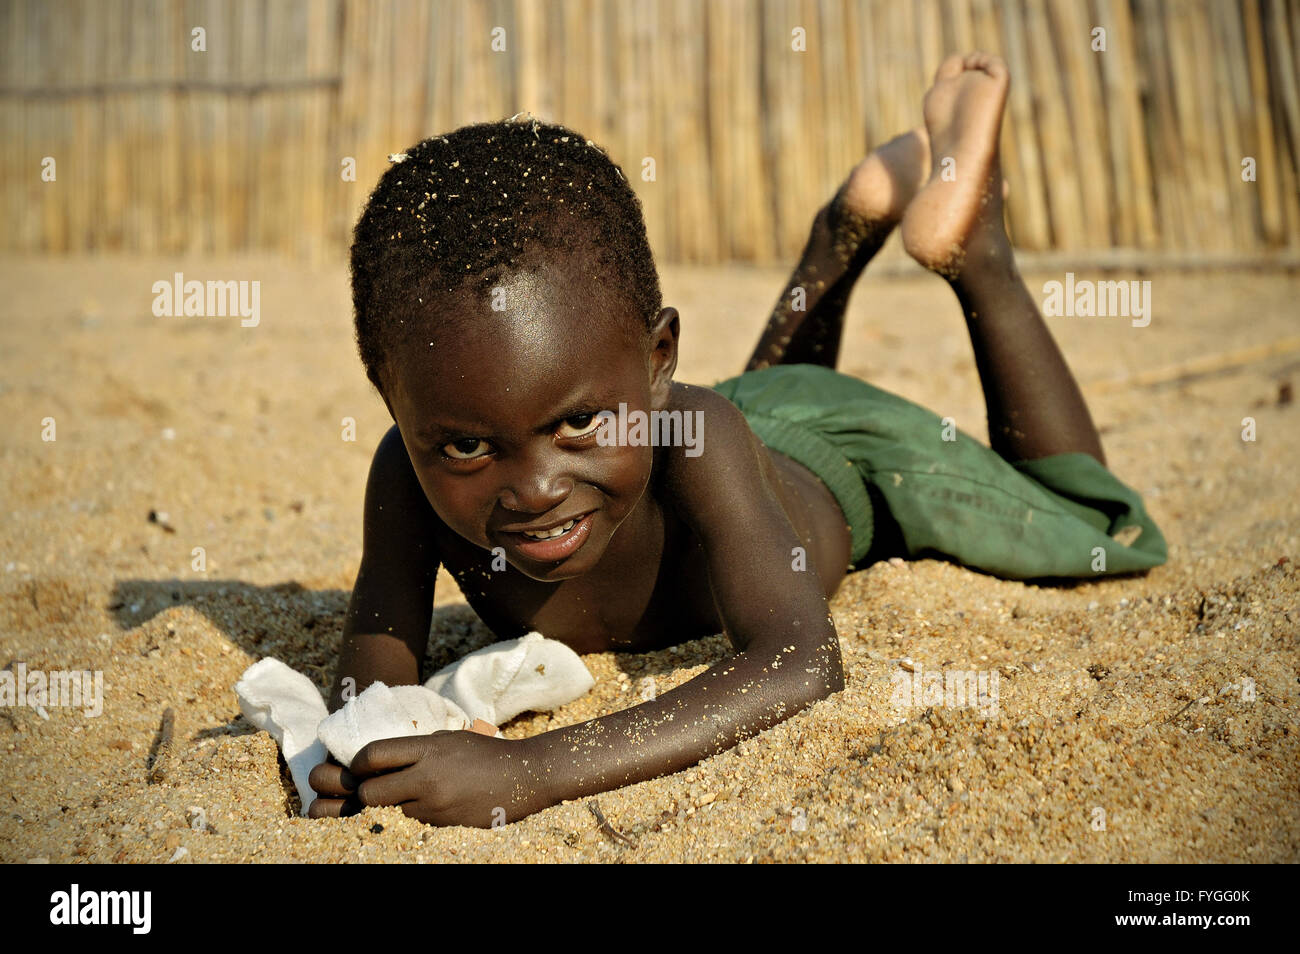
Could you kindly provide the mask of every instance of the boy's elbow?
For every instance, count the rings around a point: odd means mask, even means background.
[[[772,685],[777,695],[791,710],[790,715],[845,689],[845,681],[838,635],[832,630],[821,639],[795,643],[772,640],[759,647],[749,645],[743,651],[761,671],[763,680]]]
[[[793,695],[796,697],[800,710],[845,689],[844,673],[837,639],[832,647],[820,647],[816,650],[799,656],[796,660],[789,661],[786,665],[792,665],[792,674],[796,677]]]
[[[838,636],[832,629],[822,644],[816,647],[812,654],[812,662],[806,667],[811,675],[818,674],[821,678],[821,690],[817,698],[821,699],[843,690],[845,686],[844,672]]]
[[[824,674],[824,678],[814,681],[816,688],[811,689],[811,695],[808,704],[827,698],[845,689],[845,683],[842,668],[837,662],[835,666]]]

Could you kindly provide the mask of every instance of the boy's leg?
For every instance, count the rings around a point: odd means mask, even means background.
[[[1105,464],[1102,447],[1082,394],[1015,266],[1012,250],[1003,226],[1003,189],[998,156],[998,135],[1010,80],[1005,65],[998,57],[978,53],[945,59],[925,100],[925,116],[932,146],[933,175],[906,211],[902,226],[903,243],[914,259],[948,279],[964,311],[985,396],[991,447],[1010,462],[1069,452],[1085,452]]]
[[[900,220],[909,201],[924,182],[929,166],[927,138],[923,128],[899,136],[877,148],[858,164],[829,204],[818,212],[803,254],[774,310],[745,369],[752,370],[779,364],[812,363],[834,368],[838,357],[845,308],[856,279]]]

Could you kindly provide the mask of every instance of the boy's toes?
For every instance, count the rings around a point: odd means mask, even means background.
[[[966,69],[965,62],[966,58],[959,54],[952,54],[942,61],[935,74],[934,83],[954,78]]]
[[[993,77],[1000,78],[1008,74],[1007,68],[1004,61],[999,56],[981,51],[977,51],[968,55],[966,59],[966,68],[984,72]]]

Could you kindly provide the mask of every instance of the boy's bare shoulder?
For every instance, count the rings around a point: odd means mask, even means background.
[[[754,447],[757,440],[742,412],[729,400],[713,388],[674,382],[667,410],[695,414],[697,422],[696,433],[708,435],[701,443],[707,449],[714,440],[726,445]],[[697,459],[704,456],[702,452],[694,455]],[[690,449],[678,447],[677,450]]]
[[[416,475],[398,427],[394,424],[380,440],[373,455],[365,494],[363,559],[391,563],[419,558],[436,562],[435,534],[442,523],[430,506]]]
[[[705,413],[705,421],[711,426],[720,428],[720,437],[737,437],[742,433],[752,433],[741,411],[729,400],[717,391],[710,387],[673,382],[666,411],[699,411]]]
[[[368,486],[385,492],[383,496],[390,498],[396,503],[416,495],[427,505],[398,426],[394,423],[380,439],[373,455]],[[383,502],[377,498],[377,503]]]
[[[725,397],[711,388],[675,383],[667,410],[691,416],[693,446],[687,442],[664,448],[664,487],[687,516],[703,517],[714,507],[744,508],[746,502],[739,499],[741,495],[762,496],[769,491],[770,461],[760,440],[753,432],[741,411]]]
[[[791,640],[820,652],[819,645],[834,645],[834,631],[826,612],[826,594],[821,572],[830,562],[813,563],[809,572],[793,572],[792,558],[810,539],[799,534],[786,508],[788,497],[781,492],[781,479],[771,453],[750,427],[743,413],[722,395],[706,388],[684,390],[678,408],[696,413],[704,438],[697,455],[687,454],[688,447],[665,447],[664,491],[660,499],[688,525],[700,545],[719,619],[734,647],[741,651],[764,646],[789,648]],[[788,620],[810,624],[793,633],[787,627]]]

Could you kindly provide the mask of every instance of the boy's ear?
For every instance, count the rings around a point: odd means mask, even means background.
[[[670,389],[677,362],[679,327],[679,316],[676,308],[666,307],[661,310],[651,334],[650,370],[651,376],[651,395],[654,408],[659,409],[666,407]]]

